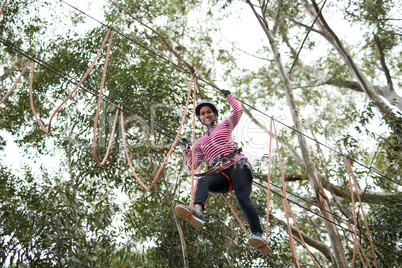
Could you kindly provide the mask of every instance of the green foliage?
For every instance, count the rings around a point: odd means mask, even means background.
[[[81,264],[88,266],[92,266],[100,260],[105,259],[114,251],[115,245],[113,241],[116,234],[111,225],[111,218],[109,205],[104,204],[93,209],[85,205],[84,201],[77,196],[76,190],[67,182],[63,182],[56,178],[45,178],[43,183],[38,183],[28,169],[23,179],[16,177],[1,165],[1,201],[2,205],[0,215],[2,239],[1,254],[1,262],[19,265],[38,266],[74,266]],[[98,217],[90,217],[95,213]],[[94,236],[98,231],[102,234]]]
[[[400,255],[402,251],[400,247],[398,246],[402,240],[402,230],[400,224],[401,218],[402,216],[400,212],[402,202],[401,197],[402,196],[398,196],[392,200],[379,205],[372,206],[372,212],[368,215],[369,227],[373,234],[373,240],[374,242],[382,245],[386,245],[385,249],[383,248],[379,248],[376,250],[380,250],[384,260],[387,265],[391,266],[398,266],[402,259],[397,257],[389,252],[389,250],[393,251]],[[362,241],[364,242],[363,246],[366,248],[370,248],[367,241]]]

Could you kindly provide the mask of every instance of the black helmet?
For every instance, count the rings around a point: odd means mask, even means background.
[[[205,124],[201,121],[200,114],[200,110],[203,106],[207,106],[211,107],[212,110],[215,114],[215,121],[217,120],[219,112],[218,111],[215,104],[210,100],[206,99],[198,102],[196,106],[195,111],[197,117],[202,124]]]

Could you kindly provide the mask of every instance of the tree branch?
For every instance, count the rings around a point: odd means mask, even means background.
[[[322,14],[319,13],[319,9],[317,4],[315,0],[311,0],[312,4],[308,3],[308,0],[303,1],[305,7],[312,17],[319,16],[319,19],[316,24],[318,25],[322,31],[322,36],[336,49],[338,53],[344,61],[350,72],[356,79],[361,85],[364,91],[373,102],[374,102],[378,109],[384,116],[390,113],[391,110],[388,104],[385,103],[380,97],[374,89],[372,85],[355,62],[349,52],[344,46],[342,42],[329,26]]]
[[[315,77],[318,80],[322,81],[326,84],[341,87],[347,88],[353,90],[357,92],[365,92],[362,86],[358,81],[345,79],[345,80],[334,79],[327,74],[309,65],[305,64],[299,60],[301,64],[297,65],[297,68],[311,76]],[[402,97],[398,95],[395,91],[390,91],[389,88],[376,85],[371,85],[371,86],[375,93],[391,102],[394,99],[396,99],[398,103],[394,105],[400,110],[402,110]]]
[[[390,200],[395,197],[401,195],[400,193],[395,193],[373,192],[365,192],[363,193],[359,193],[361,197],[362,202],[366,202],[369,201],[375,203],[381,203],[385,201]],[[321,180],[324,188],[329,191],[340,197],[346,198],[350,198],[350,192],[342,189],[341,187],[336,185],[332,183],[326,178],[323,176],[319,174],[319,177]],[[355,198],[357,198],[357,194],[354,190],[354,194]]]
[[[386,77],[389,90],[390,92],[394,91],[392,79],[390,74],[389,70],[385,61],[385,56],[382,48],[380,44],[379,39],[377,35],[374,35],[374,41],[378,52],[380,57],[380,61],[382,68],[383,71]]]
[[[272,30],[272,34],[275,35],[276,32],[279,24],[279,20],[281,15],[281,12],[283,4],[283,0],[279,0],[278,3],[277,11],[276,14],[274,22],[274,25]]]
[[[285,15],[282,14],[281,18],[288,20],[294,23],[295,25],[309,29],[311,26],[305,24],[300,22],[289,16]],[[312,28],[311,31],[321,34],[324,34],[320,30]],[[276,13],[276,11],[271,10],[267,9],[268,12],[275,15]]]
[[[401,194],[399,193],[395,193],[373,192],[367,192],[362,193],[359,192],[362,202],[367,202],[369,201],[375,203],[381,203],[385,201],[389,200]],[[330,182],[324,175],[318,174],[318,176],[322,183],[324,188],[339,197],[346,198],[350,198],[350,192],[346,190],[342,189],[342,187],[336,185]],[[285,181],[291,181],[289,182],[308,180],[305,174],[289,174],[285,176]],[[354,197],[357,198],[357,194],[354,190]]]

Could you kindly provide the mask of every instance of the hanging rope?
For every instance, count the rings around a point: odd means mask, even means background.
[[[8,0],[5,0],[0,11],[0,16],[1,16],[5,8],[7,1]]]
[[[270,135],[269,157],[268,179],[267,202],[267,209],[266,214],[267,212],[266,219],[266,241],[268,241],[268,237],[269,215],[269,206],[270,188],[269,190],[270,182],[270,177],[271,157],[271,149],[272,135]],[[248,232],[243,223],[237,214],[235,210],[223,193],[221,195],[231,210],[233,214],[239,223],[242,229],[243,229],[247,236],[250,236],[249,232]],[[273,120],[271,120],[271,121],[270,131],[272,127],[273,121]],[[272,133],[271,131],[269,132]]]
[[[321,267],[320,266],[308,248],[308,247],[305,242],[300,230],[294,217],[291,209],[290,208],[289,203],[286,201],[287,208],[290,213],[299,236],[299,237],[301,240],[304,247],[307,251],[309,255],[317,267]]]
[[[274,123],[273,126],[275,137],[278,156],[281,171],[282,185],[281,192],[283,196],[282,198],[282,202],[284,207],[285,214],[287,219],[288,230],[291,248],[292,252],[292,256],[297,267],[301,267],[299,262],[291,230],[289,220],[289,213],[293,221],[299,236],[302,242],[304,247],[307,251],[314,263],[317,267],[321,267],[320,266],[315,259],[308,248],[299,229],[296,221],[290,208],[289,204],[287,200],[286,191],[286,187],[283,168],[280,151],[279,148],[279,144],[275,125]]]
[[[118,115],[120,110],[117,107],[112,130],[112,131],[110,135],[109,141],[105,155],[101,163],[99,161],[96,155],[96,139],[95,141],[96,135],[96,124],[94,127],[94,134],[92,146],[93,150],[93,154],[95,161],[99,166],[103,166],[105,163],[108,157],[113,139],[113,138],[115,131],[116,123],[117,125]],[[95,121],[96,122],[97,120],[97,115]]]
[[[373,244],[370,233],[368,225],[361,200],[359,192],[357,185],[352,169],[349,159],[346,156],[345,158],[346,164],[349,172],[350,169],[350,173],[354,183],[357,197],[360,204],[360,207],[364,221],[367,232],[368,237],[370,244],[373,256],[375,267],[378,268],[378,264],[376,259],[376,255],[374,249]],[[354,194],[352,191],[352,201],[353,199]]]
[[[273,118],[271,118],[270,123],[270,129],[269,133],[270,133],[269,152],[269,162],[268,166],[267,185],[267,202],[266,221],[266,241],[270,241],[268,240],[269,234],[269,216],[270,194],[271,176],[271,157],[272,139],[272,126],[274,122]]]
[[[349,181],[349,184],[351,192],[351,198],[352,202],[353,214],[354,225],[353,227],[354,237],[357,237],[357,224],[355,206],[354,195],[353,190],[351,178],[351,171],[349,167],[349,165],[347,165],[347,169]],[[357,239],[354,239],[354,244],[352,261],[351,268],[353,268],[355,260],[356,251],[357,245]],[[346,160],[347,162],[347,159]]]
[[[347,221],[348,227],[349,229],[353,240],[356,246],[357,243],[358,247],[357,252],[358,252],[360,259],[364,267],[366,267],[364,260],[362,257],[362,255],[363,255],[369,267],[371,268],[371,266],[366,255],[363,250],[362,246],[357,237],[354,233],[353,229],[350,223],[348,222]]]
[[[48,128],[46,130],[46,127],[42,124],[37,115],[33,104],[33,93],[32,95],[33,81],[34,63],[33,63],[31,71],[30,88],[30,98],[31,108],[36,120],[39,124],[42,129],[45,133],[50,133],[51,127],[51,123],[53,119],[56,114],[61,108],[71,97],[80,86],[86,78],[92,69],[98,58],[106,42],[109,35],[112,30],[110,27],[96,56],[91,65],[80,81],[76,86],[74,89],[66,98],[56,109],[51,116],[48,124]]]
[[[102,78],[101,83],[100,90],[97,102],[97,106],[95,118],[94,123],[94,131],[92,147],[93,151],[93,155],[96,163],[100,166],[104,165],[108,157],[111,146],[113,139],[114,134],[119,112],[119,109],[116,109],[116,112],[114,121],[112,131],[110,135],[109,142],[107,148],[106,153],[101,163],[100,161],[99,161],[96,154],[96,135],[97,125],[100,107],[100,102],[102,98],[102,96],[104,84],[108,62],[113,36],[113,28],[111,31],[110,38],[107,51]]]
[[[247,236],[251,236],[250,235],[249,233],[240,219],[232,205],[231,205],[223,193],[221,195],[226,202],[227,204],[230,208],[235,217],[238,221],[242,229],[243,229]]]
[[[300,266],[295,246],[291,229],[289,220],[288,203],[287,204],[286,187],[284,177],[284,175],[281,158],[280,154],[278,141],[275,124],[273,124],[273,127],[275,136],[278,155],[280,165],[282,181],[282,186],[280,190],[283,197],[282,198],[282,202],[284,209],[285,215],[286,215],[288,231],[290,244],[292,255],[292,257],[297,268],[301,267]]]
[[[195,190],[197,185],[198,179],[195,182],[195,130],[195,126],[196,120],[195,122],[196,114],[195,115],[196,107],[196,92],[197,78],[195,74],[193,74],[190,83],[190,87],[189,91],[190,93],[193,88],[193,106],[192,127],[192,143],[193,145],[191,149],[191,153],[192,153],[191,157],[192,161],[191,166],[191,182],[192,180],[191,189],[190,211],[190,213],[187,219],[188,221],[192,216],[194,208],[194,202]]]
[[[13,85],[3,98],[0,102],[0,104],[2,104],[12,92],[19,81],[20,79],[26,71],[27,68],[31,61],[31,59],[28,59],[28,61],[24,68]]]
[[[187,112],[192,88],[190,83],[190,88],[188,92],[186,104],[184,113],[177,133],[173,143],[171,147],[162,164],[158,170],[150,186],[148,187],[143,183],[136,173],[135,170],[132,165],[131,162],[128,151],[125,137],[124,122],[124,117],[123,119],[124,112],[123,108],[120,104],[118,109],[121,109],[120,116],[120,121],[122,134],[122,138],[125,151],[126,158],[130,168],[135,178],[142,187],[146,190],[150,190],[154,187],[159,176],[170,155],[173,151],[179,137],[182,127],[184,123]],[[193,75],[191,79],[192,82],[195,76],[195,75]]]

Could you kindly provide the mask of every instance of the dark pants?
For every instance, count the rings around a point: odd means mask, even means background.
[[[251,166],[246,158],[244,158],[223,171],[231,180],[236,199],[248,222],[252,233],[260,232],[263,233],[261,227],[257,211],[250,199],[250,196],[252,185],[253,176]],[[214,173],[200,178],[198,181],[194,202],[196,204],[201,204],[204,208],[209,192],[218,193],[225,193],[229,190],[230,184],[228,179],[225,175],[218,173]]]

